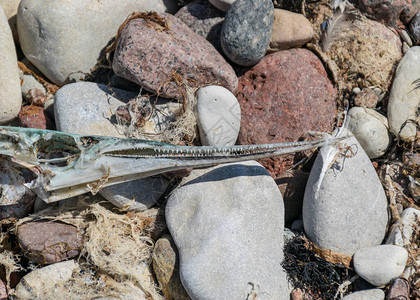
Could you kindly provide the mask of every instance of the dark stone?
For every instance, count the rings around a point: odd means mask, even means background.
[[[237,64],[244,66],[254,65],[264,57],[269,45],[274,18],[274,7],[271,0],[237,0],[231,6],[225,16],[225,20],[223,24],[221,40],[222,48],[227,57]]]

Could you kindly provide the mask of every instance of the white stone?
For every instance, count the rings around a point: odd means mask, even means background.
[[[139,12],[152,11],[163,12],[167,10],[174,12],[176,1],[172,0],[123,0],[119,1],[109,0],[75,0],[71,1],[65,0],[22,0],[18,10],[17,23],[20,42],[23,51],[28,60],[36,66],[45,76],[58,85],[62,85],[67,81],[78,80],[91,70],[96,64],[101,52],[107,45],[111,38],[115,36],[119,27],[129,14],[135,11]]]
[[[72,276],[73,271],[79,266],[74,260],[70,260],[49,265],[45,267],[38,269],[32,271],[23,277],[20,281],[16,287],[15,295],[20,299],[39,299],[38,296],[46,291],[50,292],[58,283],[70,280]]]
[[[353,107],[348,111],[349,125],[349,129],[355,136],[369,157],[371,159],[379,157],[385,154],[392,141],[391,137],[388,131],[388,122],[387,118],[376,111],[374,109],[358,107]]]
[[[369,158],[355,137],[351,137],[331,145],[322,147],[313,166],[306,186],[303,205],[303,219],[305,232],[318,247],[351,256],[356,250],[380,244],[384,238],[388,220],[387,199],[381,183]]]
[[[2,6],[12,32],[14,40],[18,42],[17,26],[16,22],[17,14],[18,7],[21,0],[0,0],[0,5]]]
[[[264,167],[254,161],[228,164],[205,169],[197,169],[192,171],[171,194],[166,205],[166,217],[168,228],[180,253],[180,274],[183,285],[192,299],[217,299],[242,300],[246,298],[288,300],[290,293],[285,273],[281,265],[283,254],[284,207],[281,194],[275,182]]]
[[[368,290],[358,291],[350,294],[342,298],[342,300],[384,300],[385,298],[385,293],[380,289],[370,289]]]
[[[201,144],[209,146],[230,146],[234,145],[239,133],[241,118],[241,113],[239,104],[237,98],[226,88],[219,86],[207,86],[198,90],[197,95],[197,113]]]
[[[217,8],[221,10],[226,12],[230,7],[233,2],[235,2],[235,0],[209,0],[209,2]]]
[[[0,7],[0,75],[0,124],[6,123],[17,117],[21,107],[22,101],[18,66],[17,62],[17,58],[14,41],[13,40],[12,33],[2,7]]]
[[[417,113],[420,105],[420,88],[416,89],[416,86],[420,84],[415,82],[416,80],[420,79],[420,46],[416,46],[409,49],[400,62],[397,68],[390,93],[388,107],[388,117],[390,130],[394,135],[399,136],[406,141],[412,141],[416,138],[417,130],[416,124],[407,120],[413,120],[418,124],[420,121],[420,117]],[[401,131],[401,126],[407,121],[406,124]]]
[[[408,208],[403,211],[400,218],[396,223],[392,225],[390,233],[387,239],[386,244],[390,244],[397,245],[402,247],[409,246],[413,243],[412,239],[414,231],[419,225],[420,215],[420,210],[413,208]]]
[[[360,249],[356,251],[353,257],[353,265],[357,274],[374,286],[382,286],[388,284],[393,279],[398,277],[403,273],[408,257],[408,253],[406,249],[402,247],[393,245],[380,245],[378,246]]]

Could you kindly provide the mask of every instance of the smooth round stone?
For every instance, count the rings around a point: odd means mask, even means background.
[[[388,119],[373,109],[358,107],[352,107],[348,113],[349,123],[348,128],[355,136],[370,159],[373,159],[384,155],[391,143],[392,139],[388,131]]]
[[[274,18],[274,7],[271,0],[236,0],[226,14],[222,29],[221,39],[221,43],[223,51],[230,60],[239,65],[246,66],[250,66],[255,64],[263,58],[269,45]]]
[[[355,137],[351,137],[331,145],[322,147],[313,166],[306,186],[303,207],[303,218],[305,232],[318,247],[350,256],[359,249],[379,245],[384,238],[388,221],[387,200],[383,187],[369,158]],[[348,130],[344,130],[344,134],[349,134]]]
[[[413,242],[414,232],[418,226],[418,223],[420,219],[420,210],[411,207],[404,210],[401,215],[399,220],[394,224],[392,225],[390,233],[387,239],[386,244],[390,244],[397,245],[403,247],[409,247]]]
[[[116,206],[126,211],[143,211],[153,206],[164,193],[170,181],[163,177],[153,177],[143,178],[132,181],[101,188],[99,192],[100,195]]]
[[[234,145],[237,139],[239,132],[241,120],[241,113],[239,104],[237,98],[226,88],[219,86],[207,86],[198,90],[197,95],[197,113],[200,138],[202,145],[211,146],[230,146]]]
[[[358,291],[346,296],[341,299],[343,300],[384,300],[385,298],[385,293],[380,289],[370,289],[368,290]]]
[[[420,115],[417,114],[420,106],[420,88],[416,88],[417,85],[416,80],[420,79],[420,49],[419,45],[414,47],[410,48],[399,63],[395,75],[390,93],[388,107],[388,118],[390,131],[395,135],[406,141],[413,141],[415,138],[418,131],[417,125],[410,121],[408,120],[413,120],[417,122],[417,124],[420,122]],[[406,123],[402,130],[401,128],[404,123]]]
[[[290,294],[285,273],[281,265],[283,258],[283,249],[284,212],[282,196],[276,184],[265,168],[253,160],[246,162],[221,165],[211,168],[193,170],[172,193],[168,200],[166,208],[166,218],[169,230],[179,251],[180,257],[180,274],[182,283],[192,299],[219,299],[242,300],[247,298],[250,294],[257,299],[269,299],[288,300]]]
[[[135,11],[139,12],[152,11],[163,12],[176,5],[176,1],[160,0],[125,0],[121,1],[105,0],[76,0],[72,1],[62,0],[47,0],[43,1],[33,0],[22,0],[18,10],[17,19],[18,31],[22,50],[27,58],[32,63],[46,76],[57,85],[62,85],[67,81],[79,80],[95,66],[102,50],[106,47],[111,38],[115,36],[119,27],[130,13]]]
[[[379,287],[380,286],[388,284],[391,280],[398,277],[403,273],[408,257],[408,253],[406,249],[402,247],[393,245],[380,245],[378,246],[360,249],[356,251],[353,257],[353,265],[357,274],[371,284]]]
[[[63,87],[56,93],[54,107],[55,120],[57,129],[59,131],[76,134],[113,136],[118,137],[125,137],[122,133],[118,132],[115,125],[116,121],[113,124],[110,120],[119,106],[124,105],[129,100],[137,96],[137,93],[129,92],[90,82],[79,82],[77,83],[69,84]]]
[[[228,11],[232,4],[233,2],[234,4],[235,0],[209,0],[209,2],[217,8],[223,11]]]
[[[22,101],[21,90],[15,45],[10,27],[7,19],[1,6],[0,9],[0,54],[0,100],[0,124],[4,124],[17,117],[21,107]]]

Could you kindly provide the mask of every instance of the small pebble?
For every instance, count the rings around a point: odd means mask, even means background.
[[[378,95],[375,91],[370,88],[364,88],[364,89],[360,91],[359,87],[354,89],[358,89],[359,93],[357,93],[357,95],[354,100],[354,105],[358,107],[375,108],[379,100]]]
[[[399,219],[396,223],[392,225],[390,234],[389,234],[385,244],[397,245],[403,247],[411,245],[413,241],[412,239],[414,230],[418,227],[418,220],[420,220],[420,210],[411,207],[404,210]]]
[[[361,90],[359,87],[354,87],[356,88],[353,88],[352,92],[357,95],[358,94],[362,91]]]
[[[410,284],[408,280],[404,278],[397,278],[392,281],[392,282],[388,291],[387,296],[387,300],[409,299],[410,291]]]
[[[209,2],[217,8],[223,11],[228,11],[230,7],[235,1],[236,0],[209,0]]]
[[[363,248],[356,251],[353,257],[353,263],[356,273],[371,284],[379,287],[388,284],[393,279],[398,277],[403,273],[408,257],[408,253],[406,249],[402,247],[393,245],[381,245],[367,248]]]
[[[385,297],[385,293],[380,289],[372,289],[368,290],[358,291],[350,294],[342,298],[342,300],[384,300]]]
[[[400,35],[403,41],[410,47],[414,46],[413,45],[413,43],[410,37],[407,32],[408,31],[402,30],[400,31]]]
[[[406,54],[410,48],[406,42],[403,42],[402,46],[402,50],[403,54]]]

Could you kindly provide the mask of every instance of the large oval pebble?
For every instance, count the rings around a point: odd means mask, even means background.
[[[318,247],[351,256],[356,250],[380,244],[384,237],[388,220],[387,199],[383,188],[369,158],[355,137],[351,137],[335,144],[322,147],[311,171],[306,187],[303,205],[303,218],[305,232]]]
[[[230,146],[234,145],[239,133],[241,117],[240,107],[237,99],[230,91],[220,86],[208,86],[200,89],[197,93],[197,110],[198,124],[200,132],[200,138],[203,145],[214,146]]]
[[[416,46],[411,48],[404,56],[400,62],[396,71],[389,98],[388,109],[388,116],[390,131],[395,135],[407,141],[413,141],[418,133],[418,126],[414,123],[420,124],[420,115],[418,114],[420,107],[420,46]]]
[[[263,58],[269,45],[274,18],[274,7],[271,0],[236,0],[232,5],[226,14],[222,29],[221,40],[222,48],[227,57],[235,63],[244,66],[254,65]]]

